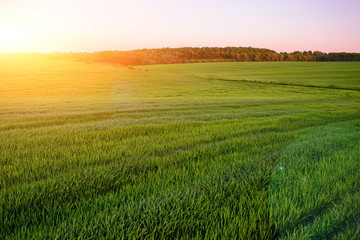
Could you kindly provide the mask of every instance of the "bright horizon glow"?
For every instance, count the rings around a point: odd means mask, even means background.
[[[168,1],[162,0],[144,1],[136,0],[128,1],[105,0],[101,1],[87,0],[72,1],[68,0],[57,1],[45,0],[1,0],[0,5],[0,52],[70,52],[114,50],[127,50],[149,48],[178,47],[223,47],[230,46],[266,48],[281,52],[316,50],[327,52],[360,52],[360,0],[308,0],[298,1],[276,0],[271,1],[261,0],[225,0],[221,1],[209,0],[180,0]]]
[[[18,51],[23,51],[22,48],[24,48],[27,43],[29,42],[30,38],[30,34],[28,29],[23,28],[13,25],[7,25],[3,26],[0,26],[0,34],[1,38],[0,39],[0,45],[3,50]]]

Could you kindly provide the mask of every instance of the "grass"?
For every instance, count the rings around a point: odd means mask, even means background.
[[[360,117],[359,106],[360,92],[354,89],[360,87],[359,63],[217,63],[145,66],[149,71],[94,64],[49,60],[34,56],[0,56],[0,206],[0,239],[32,239],[53,238],[68,239],[113,238],[148,239],[171,238],[235,238],[239,239],[316,238],[327,236],[345,239],[360,233],[357,220],[359,191],[358,159]],[[300,85],[262,84],[254,81],[274,81],[281,81]],[[251,82],[226,80],[246,79]],[[304,187],[301,179],[309,179]],[[328,88],[331,84],[343,89]],[[279,165],[287,171],[279,172]],[[300,201],[294,204],[289,199]]]
[[[185,75],[191,77],[196,77],[206,79],[212,79],[236,81],[244,81],[262,83],[269,83],[276,84],[333,88],[339,88],[360,90],[359,85],[359,77],[360,71],[358,62],[307,62],[246,62],[242,63],[211,63],[188,66],[184,65],[179,65],[169,68],[165,65],[159,65],[154,68],[162,72],[170,72]]]
[[[339,124],[325,126],[303,136],[286,150],[278,162],[278,166],[272,175],[270,187],[270,202],[272,217],[276,224],[279,232],[288,239],[328,239],[347,231],[352,233],[346,237],[360,238],[360,228],[358,216],[360,216],[360,197],[359,199],[360,176],[359,172],[360,166],[359,158],[360,154],[360,132],[358,127]]]

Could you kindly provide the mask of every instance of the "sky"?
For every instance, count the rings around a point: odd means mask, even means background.
[[[149,48],[178,47],[224,47],[229,46],[266,48],[281,52],[316,50],[327,52],[360,52],[360,0],[199,0],[125,0],[57,0],[0,0],[0,51],[7,52],[71,52],[114,50],[127,50]]]

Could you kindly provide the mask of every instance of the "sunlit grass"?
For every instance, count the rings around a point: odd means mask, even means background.
[[[357,147],[358,136],[354,130],[348,138],[346,129],[355,129],[360,126],[359,91],[328,88],[267,84],[251,82],[223,81],[227,78],[243,79],[245,75],[251,80],[266,81],[281,78],[286,68],[290,72],[287,76],[293,82],[303,84],[305,78],[296,78],[305,73],[300,69],[296,72],[300,63],[251,63],[251,70],[246,71],[250,63],[223,63],[145,66],[149,71],[143,71],[106,65],[50,60],[37,56],[21,56],[1,56],[0,77],[0,230],[0,239],[79,238],[203,238],[272,239],[287,235],[296,237],[300,234],[323,234],[310,229],[318,229],[316,224],[306,228],[296,224],[287,232],[286,226],[296,223],[305,210],[310,217],[318,216],[310,210],[319,205],[310,203],[308,208],[301,207],[290,214],[280,216],[283,222],[273,217],[271,197],[271,178],[281,162],[301,145],[306,136],[319,136],[319,142],[327,136],[321,129],[328,129],[336,143],[340,142],[338,162],[322,163],[330,170],[337,163],[356,168],[357,155],[353,147],[348,155],[340,153],[347,141]],[[315,68],[306,76],[311,84],[327,86],[326,77],[341,75],[340,87],[360,87],[359,76],[345,69],[356,68],[358,63],[334,63],[308,63],[308,68]],[[348,213],[352,203],[358,198],[358,186],[344,186],[340,190],[346,200],[336,204],[336,212],[324,213],[323,221],[340,219]],[[339,224],[331,223],[329,232],[345,239],[358,231],[357,227],[339,228]],[[347,128],[322,127],[335,123],[346,124]],[[347,179],[356,182],[358,175],[346,172]],[[283,183],[282,191],[287,191],[290,187]],[[320,77],[314,73],[321,67]],[[289,231],[301,228],[301,232]],[[303,165],[310,170],[311,165]],[[310,186],[309,191],[317,191]]]

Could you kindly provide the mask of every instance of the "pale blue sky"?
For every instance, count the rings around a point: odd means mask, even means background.
[[[347,51],[360,52],[360,1],[350,0],[335,1],[315,0],[290,1],[280,0],[270,1],[260,0],[246,1],[224,0],[220,1],[210,0],[176,0],[168,1],[162,0],[142,1],[138,0],[126,1],[104,0],[100,1],[88,0],[63,0],[59,1],[43,0],[0,0],[0,51],[38,51],[42,52],[69,51],[129,50],[142,48],[221,46],[237,46],[269,48],[278,51],[313,50],[330,51]]]

